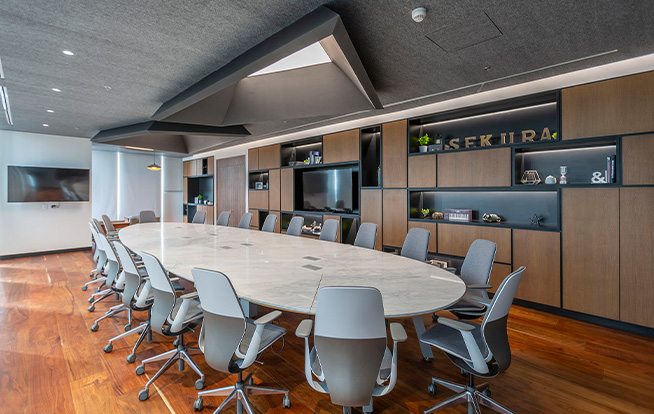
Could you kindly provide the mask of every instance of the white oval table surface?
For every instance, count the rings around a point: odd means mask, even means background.
[[[148,223],[129,226],[120,230],[119,237],[126,246],[137,252],[147,252],[160,259],[165,268],[185,279],[192,281],[191,268],[196,267],[220,271],[229,277],[239,297],[251,302],[275,308],[303,313],[315,313],[315,297],[319,288],[326,286],[373,286],[382,293],[386,318],[422,315],[442,309],[458,301],[465,293],[465,285],[460,278],[440,268],[408,258],[345,244],[230,227],[181,223]]]

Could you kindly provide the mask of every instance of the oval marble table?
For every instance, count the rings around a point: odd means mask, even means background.
[[[414,260],[374,250],[355,247],[350,245],[231,227],[181,223],[147,223],[129,226],[119,231],[120,240],[128,247],[137,252],[146,252],[158,257],[166,269],[187,280],[192,281],[191,268],[198,267],[220,271],[229,277],[239,297],[250,302],[288,311],[311,314],[315,312],[315,296],[322,286],[373,286],[382,293],[386,318],[412,317],[418,336],[425,330],[421,316],[444,308],[458,301],[465,293],[465,285],[460,278],[440,268]],[[430,347],[420,345],[426,359],[433,358]]]

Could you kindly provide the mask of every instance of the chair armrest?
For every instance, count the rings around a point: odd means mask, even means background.
[[[178,297],[184,300],[191,299],[198,297],[198,295],[197,291],[194,291],[180,296]]]
[[[181,279],[178,277],[172,277],[168,279],[172,282],[178,281]]]
[[[452,328],[461,331],[471,331],[475,329],[474,326],[463,322],[445,317],[439,317],[438,323]]]
[[[312,330],[313,320],[309,319],[306,319],[302,321],[301,322],[298,326],[295,333],[297,337],[306,338],[310,336]]]
[[[484,289],[482,290],[491,289],[492,287],[492,286],[488,284],[474,284],[472,285],[466,285],[466,289]]]
[[[480,297],[471,297],[471,299],[483,305],[488,306],[491,304],[492,300],[488,298]]]
[[[174,333],[178,332],[184,328],[185,323],[188,323],[187,318],[187,314],[194,298],[197,297],[197,292],[191,292],[181,296],[177,299],[182,299],[183,301],[174,319],[171,324],[170,332]],[[194,318],[194,320],[198,318]]]
[[[390,326],[391,338],[392,338],[394,342],[403,342],[407,340],[407,335],[405,330],[403,326],[399,323],[391,323]]]
[[[255,320],[254,323],[256,325],[266,325],[266,324],[270,323],[278,318],[282,315],[282,312],[277,310],[278,311],[273,311]]]
[[[456,272],[456,268],[454,267],[449,267],[442,269],[445,270],[449,272],[454,273]]]

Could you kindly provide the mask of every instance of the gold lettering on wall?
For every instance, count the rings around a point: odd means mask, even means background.
[[[526,130],[522,131],[522,142],[533,142],[536,134],[534,130]]]
[[[552,138],[549,129],[546,127],[545,127],[542,132],[542,134],[540,140],[551,140]]]
[[[468,148],[472,146],[473,145],[476,138],[475,136],[470,136],[472,137],[466,137],[465,140],[465,148]]]
[[[453,149],[458,149],[460,148],[459,143],[459,139],[457,138],[455,139],[450,140],[450,145],[452,148]]]
[[[515,140],[515,132],[504,132],[499,134],[499,142],[492,142],[493,134],[480,134],[477,142],[477,136],[470,136],[463,138],[454,138],[449,140],[449,145],[445,149],[461,149],[461,140],[463,140],[463,148],[480,147],[490,147],[496,145],[505,145],[517,143],[526,143],[547,140],[557,140],[557,134],[552,134],[548,127],[544,127],[540,133],[532,129],[523,130],[518,134],[522,134]]]
[[[514,135],[514,133],[513,132],[509,132],[509,141],[507,142],[506,136],[508,135],[505,133],[501,133],[501,143],[504,144],[508,144],[513,143]]]
[[[480,146],[484,147],[485,146],[491,146],[490,139],[492,136],[492,134],[489,134],[485,135],[481,135],[480,138]]]

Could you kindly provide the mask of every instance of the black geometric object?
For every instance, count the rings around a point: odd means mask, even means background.
[[[531,226],[540,227],[541,225],[541,221],[543,221],[543,217],[536,214],[534,214],[531,218]]]

